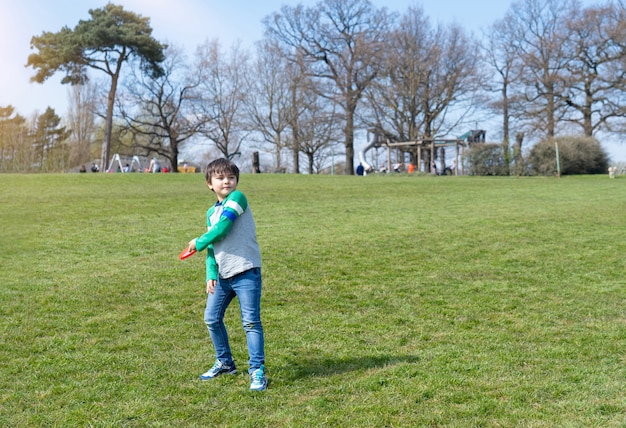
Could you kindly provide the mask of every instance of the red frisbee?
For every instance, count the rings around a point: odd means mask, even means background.
[[[196,251],[195,249],[191,250],[188,246],[186,249],[182,251],[179,255],[179,259],[182,260],[186,259],[187,258],[196,253]]]

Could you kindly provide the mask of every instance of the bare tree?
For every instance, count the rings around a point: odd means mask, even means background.
[[[570,61],[567,65],[566,88],[561,95],[568,106],[575,114],[565,119],[580,127],[585,135],[591,137],[598,131],[623,128],[626,115],[626,14],[623,4],[610,3],[603,6],[594,6],[574,11],[567,23],[567,28],[572,35],[573,41]]]
[[[486,44],[483,49],[484,53],[483,58],[492,75],[485,87],[488,93],[495,94],[487,106],[488,110],[494,112],[500,116],[502,121],[502,142],[506,173],[508,176],[510,161],[511,131],[512,121],[522,116],[524,112],[524,107],[521,101],[522,95],[517,84],[522,70],[520,54],[514,29],[511,27],[512,21],[504,19],[495,22],[486,33]],[[519,160],[521,158],[515,155],[515,159]]]
[[[286,60],[285,55],[276,44],[269,40],[264,40],[257,45],[256,61],[250,69],[251,73],[248,77],[250,90],[245,104],[251,128],[261,136],[263,142],[271,146],[275,161],[274,166],[276,170],[282,170],[282,152],[289,142],[288,132],[294,120],[293,116],[298,114],[298,110],[294,108],[291,88],[296,77],[296,68]]]
[[[145,155],[156,153],[170,160],[173,172],[177,172],[178,157],[183,144],[203,131],[209,120],[197,107],[200,97],[198,92],[199,76],[190,75],[181,49],[176,47],[167,47],[165,54],[165,59],[162,64],[163,75],[152,77],[136,72],[125,86],[125,90],[118,103],[119,114],[133,133],[146,137],[135,141],[135,145],[144,151]]]
[[[83,164],[94,159],[94,154],[91,149],[94,142],[96,101],[97,97],[96,86],[88,82],[84,84],[72,86],[68,91],[68,106],[67,123],[71,131],[69,139],[70,151],[70,164],[74,166]]]
[[[433,29],[427,16],[425,16],[421,7],[409,7],[408,12],[402,17],[399,25],[390,33],[388,41],[389,47],[386,51],[381,72],[367,91],[366,122],[369,126],[394,141],[411,141],[423,136],[424,117],[421,113],[421,93],[426,84],[427,74],[432,63],[433,51],[438,50],[438,42],[431,39]]]
[[[384,64],[384,70],[372,85],[369,96],[373,120],[370,125],[392,139],[398,141],[410,141],[433,138],[446,134],[461,122],[474,106],[473,99],[479,87],[480,79],[479,71],[480,53],[477,45],[457,24],[432,26],[420,7],[410,7],[389,37],[388,48]]]
[[[202,95],[202,107],[204,116],[212,119],[203,133],[225,157],[230,158],[240,153],[240,149],[246,133],[245,106],[248,89],[246,80],[247,70],[249,66],[249,55],[237,44],[233,45],[227,54],[223,51],[218,40],[214,39],[199,46],[196,52],[196,60],[195,69],[200,79],[200,85],[199,89]]]
[[[340,134],[338,125],[340,121],[339,116],[336,111],[337,106],[318,96],[314,92],[310,92],[311,99],[307,104],[308,108],[298,117],[297,133],[295,134],[298,142],[299,150],[306,156],[308,173],[313,174],[319,172],[324,166],[330,154],[330,150],[335,150],[335,143],[340,141]]]
[[[310,108],[310,104],[314,103],[315,96],[313,79],[310,78],[310,70],[307,70],[308,66],[307,62],[303,59],[302,55],[297,53],[294,57],[296,61],[291,62],[290,67],[292,71],[292,76],[289,88],[292,115],[290,115],[291,121],[290,125],[291,133],[291,142],[290,146],[292,154],[293,172],[300,173],[300,164],[299,157],[301,146],[300,134],[301,134],[300,123],[302,115]]]
[[[392,106],[389,116],[393,118],[393,129],[396,139],[408,141],[421,137],[431,138],[442,132],[446,134],[462,115],[457,114],[451,123],[447,122],[450,111],[456,108],[465,109],[471,105],[472,98],[478,89],[479,79],[478,69],[480,54],[477,43],[465,34],[461,27],[455,24],[447,26],[439,25],[433,28],[420,7],[411,7],[402,17],[397,27],[390,37],[388,54],[386,58],[384,78],[377,83],[377,92],[385,104]]]
[[[305,9],[301,4],[295,7],[283,6],[279,12],[265,18],[264,22],[268,36],[275,39],[288,46],[311,63],[314,77],[334,82],[334,91],[323,95],[335,99],[342,108],[345,115],[343,130],[346,155],[346,171],[350,174],[354,174],[354,137],[356,113],[357,107],[366,89],[377,75],[384,48],[384,41],[388,31],[389,18],[386,9],[375,9],[369,0],[322,0],[313,7]]]
[[[580,5],[579,0],[521,0],[513,4],[504,19],[511,21],[512,35],[517,42],[517,46],[521,61],[519,70],[524,91],[525,115],[530,130],[542,132],[546,137],[553,137],[556,133],[558,124],[565,114],[565,104],[560,95],[564,90],[565,86],[564,74],[571,60],[570,54],[572,39],[566,25],[566,20]]]

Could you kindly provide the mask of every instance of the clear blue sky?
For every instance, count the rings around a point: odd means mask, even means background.
[[[45,31],[58,32],[64,25],[73,29],[80,19],[89,19],[88,9],[104,7],[106,0],[22,0],[3,2],[0,14],[0,106],[13,105],[21,115],[28,117],[35,111],[41,112],[50,105],[62,117],[67,111],[68,86],[60,84],[60,75],[51,78],[42,84],[30,83],[29,79],[34,73],[33,69],[24,67],[30,52],[30,38]],[[117,0],[112,3],[121,4],[126,9],[150,18],[154,37],[183,47],[190,55],[196,47],[208,39],[218,38],[225,48],[239,40],[247,47],[262,37],[262,19],[285,4],[294,5],[301,3],[308,6],[316,4],[317,0],[290,1],[282,0]],[[405,0],[372,0],[374,4],[402,14],[411,5],[421,5],[428,16],[435,22],[457,22],[469,31],[476,32],[504,16],[511,3],[507,0],[427,0],[423,1]],[[607,148],[616,161],[626,161],[626,146],[614,144]],[[592,0],[586,0],[585,4],[596,3]]]

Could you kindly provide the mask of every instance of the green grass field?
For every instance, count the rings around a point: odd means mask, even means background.
[[[247,350],[236,303],[226,316],[232,344],[241,374],[202,383],[197,376],[213,364],[213,350],[202,318],[204,307],[204,260],[200,254],[182,262],[176,257],[190,239],[205,231],[205,212],[214,199],[200,175],[148,174],[72,174],[64,175],[0,175],[0,427],[408,427],[626,427],[626,177],[500,178],[447,177],[243,175],[239,188],[245,192],[254,211],[264,264],[263,316],[270,387],[265,393],[250,393],[246,370]]]

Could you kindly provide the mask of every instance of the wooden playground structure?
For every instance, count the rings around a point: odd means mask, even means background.
[[[370,131],[370,140],[367,146],[360,153],[361,162],[367,171],[373,169],[365,160],[365,153],[372,148],[387,147],[387,171],[392,171],[391,154],[392,150],[397,150],[400,154],[395,157],[403,159],[405,153],[410,154],[411,164],[415,163],[416,171],[420,171],[434,173],[438,170],[442,173],[450,169],[445,163],[445,149],[448,147],[454,147],[454,159],[453,164],[456,167],[451,171],[455,175],[464,175],[464,169],[462,160],[465,150],[475,143],[485,143],[486,130],[471,130],[457,138],[443,138],[421,139],[412,141],[398,142],[393,142],[388,140],[378,133]],[[437,159],[440,164],[438,169],[436,164]]]

